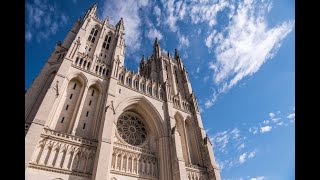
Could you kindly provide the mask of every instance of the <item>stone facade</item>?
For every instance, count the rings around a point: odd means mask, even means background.
[[[94,179],[99,180],[147,179],[176,180],[180,179],[191,180],[220,180],[219,170],[216,165],[211,143],[204,130],[196,98],[192,90],[188,75],[181,58],[176,49],[173,57],[168,53],[163,53],[157,39],[155,40],[153,54],[149,57],[142,57],[138,73],[124,67],[125,42],[124,35],[124,23],[122,18],[115,26],[110,25],[107,19],[103,21],[96,17],[96,4],[86,12],[84,17],[76,21],[62,43],[57,43],[55,48],[45,65],[26,93],[25,99],[25,175],[27,180],[43,179],[84,180]]]

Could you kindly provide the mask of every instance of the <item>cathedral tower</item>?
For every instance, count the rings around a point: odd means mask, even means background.
[[[160,180],[220,180],[219,171],[216,164],[211,143],[204,130],[195,94],[192,90],[187,71],[177,50],[172,57],[170,53],[164,53],[157,38],[154,43],[152,56],[142,57],[137,73],[124,67],[125,41],[124,37],[125,25],[125,19],[121,18],[115,26],[109,24],[108,19],[100,20],[96,15],[96,5],[92,5],[82,18],[77,19],[62,43],[58,42],[40,73],[32,83],[25,95],[25,171],[26,179],[101,180],[145,179]]]

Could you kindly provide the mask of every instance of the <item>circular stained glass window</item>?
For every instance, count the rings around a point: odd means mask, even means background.
[[[146,128],[144,124],[139,117],[133,114],[131,114],[125,113],[120,116],[117,123],[117,127],[118,133],[123,140],[128,143],[132,145],[141,145],[145,140],[147,136],[147,133]]]

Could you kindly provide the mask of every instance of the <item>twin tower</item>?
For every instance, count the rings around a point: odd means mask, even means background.
[[[131,71],[124,67],[125,50],[124,27],[124,22],[123,18],[114,26],[110,25],[107,19],[102,22],[96,15],[96,4],[86,12],[84,17],[76,21],[62,43],[57,43],[52,53],[40,73],[25,94],[25,175],[27,180],[41,179],[46,180],[143,180],[220,180],[219,171],[216,164],[211,143],[204,130],[196,98],[192,90],[188,75],[181,58],[175,49],[174,58],[168,53],[163,53],[157,38],[154,43],[153,53],[150,57],[142,58],[138,72]]]

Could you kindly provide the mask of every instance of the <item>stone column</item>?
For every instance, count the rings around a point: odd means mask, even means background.
[[[118,154],[116,154],[115,157],[115,164],[114,169],[117,170],[117,165],[118,161],[117,163],[118,159]]]
[[[34,152],[32,157],[31,160],[32,163],[36,163],[37,164],[39,162],[38,157],[39,155],[40,157],[43,152],[44,146],[40,146],[40,148],[38,143],[37,146],[38,146]]]
[[[38,164],[45,165],[46,164],[46,160],[47,158],[50,154],[51,148],[47,146],[44,148],[44,150],[41,156]]]
[[[158,178],[161,180],[172,180],[171,167],[171,160],[169,146],[170,148],[169,141],[169,137],[165,136],[159,138],[159,166],[157,169],[157,175],[158,173],[160,177]]]
[[[70,158],[72,158],[71,153],[67,151],[66,153],[62,167],[64,169],[69,169],[68,167],[69,161],[70,163]]]
[[[54,166],[54,167],[58,168],[62,168],[61,162],[62,164],[65,158],[65,154],[66,152],[61,148],[56,160],[56,162]]]
[[[76,129],[77,129],[81,114],[85,100],[87,95],[88,89],[88,87],[83,87],[85,88],[81,99],[80,104],[77,109],[77,107],[75,107],[75,111],[73,116],[75,115],[74,119],[72,119],[70,120],[74,122],[71,122],[68,130],[68,132],[69,132],[74,135],[75,135]],[[81,93],[80,92],[79,97],[81,97]]]
[[[171,135],[172,136],[173,136],[175,149],[175,153],[177,157],[178,163],[179,175],[181,180],[187,179],[187,175],[185,166],[185,162],[183,156],[181,141],[180,136],[178,132],[177,127],[173,127],[174,129],[174,130]],[[170,121],[171,127],[174,123],[175,125],[175,119],[172,117],[170,117]]]
[[[120,171],[122,171],[123,165],[123,154],[121,154],[120,168]]]
[[[127,154],[126,161],[126,170],[124,171],[128,172],[129,167],[128,169],[128,163],[129,157],[128,159],[129,156]]]
[[[112,89],[114,90],[113,92],[109,92],[109,96],[105,106],[103,107],[109,107],[106,109],[105,116],[103,112],[102,118],[103,117],[100,127],[98,138],[98,143],[95,160],[94,164],[94,168],[93,172],[92,179],[98,180],[102,180],[109,179],[109,177],[111,166],[113,147],[113,134],[115,133],[115,129],[116,129],[114,121],[115,115],[115,113],[113,109],[114,104],[113,103],[114,99],[111,94],[115,94],[116,90]],[[118,87],[114,84],[116,84],[116,79],[110,78],[110,83],[109,88],[114,88]]]
[[[57,152],[56,148],[55,150],[53,146],[48,160],[47,163],[48,166],[54,166],[54,163],[55,157],[57,154],[58,152],[59,154],[59,149]]]
[[[137,157],[137,169],[136,174],[141,174],[137,171],[139,171],[139,159]]]

